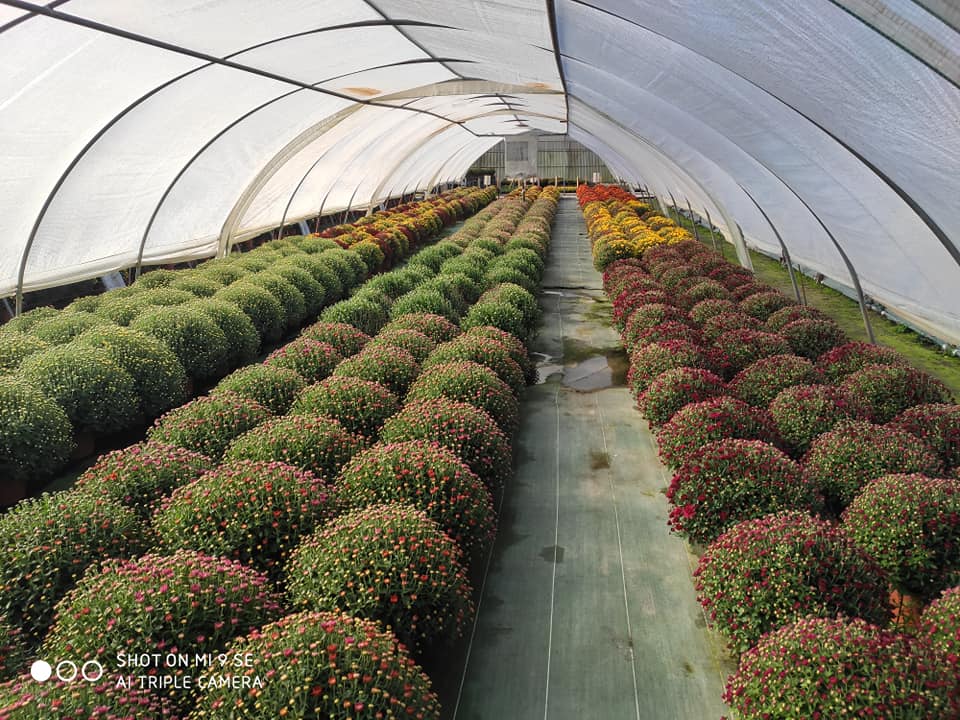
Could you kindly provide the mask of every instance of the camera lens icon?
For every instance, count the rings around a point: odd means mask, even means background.
[[[59,682],[70,683],[80,679],[87,682],[95,682],[101,679],[104,674],[104,669],[100,662],[94,660],[86,661],[80,666],[69,660],[58,661],[54,669],[48,661],[38,660],[31,665],[30,674],[36,682],[47,682],[54,674]]]

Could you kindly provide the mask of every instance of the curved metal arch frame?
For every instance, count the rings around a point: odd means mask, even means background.
[[[302,88],[296,88],[272,98],[244,113],[233,120],[204,143],[184,165],[171,181],[161,196],[149,219],[142,236],[138,252],[135,273],[139,276],[144,252],[149,233],[164,203],[179,181],[199,158],[216,142],[241,123],[258,112],[283,99],[304,91]],[[429,58],[417,58],[361,70],[325,79],[319,82],[327,82],[374,69],[380,69],[399,66],[435,62]]]
[[[372,214],[370,210],[376,198],[383,190],[387,182],[391,179],[393,175],[407,160],[429,143],[436,137],[450,130],[454,126],[445,126],[435,130],[417,142],[411,150],[405,154],[384,173],[382,179],[375,188],[368,201],[368,214]]]
[[[571,2],[609,16],[657,36],[677,46],[682,47],[699,57],[748,83],[793,112],[819,130],[845,150],[892,190],[934,234],[957,265],[960,266],[960,250],[920,204],[896,182],[859,152],[820,123],[767,88],[717,61],[682,43],[647,26],[608,10],[596,6],[584,0],[568,0]]]
[[[173,77],[154,87],[126,106],[98,130],[84,145],[68,164],[46,197],[32,226],[19,263],[14,312],[18,315],[22,312],[23,286],[27,262],[37,234],[45,216],[60,190],[76,167],[93,147],[120,121],[145,102],[167,88],[188,77],[216,65],[234,67],[229,59],[253,50],[294,38],[336,30],[375,26],[392,27],[405,23],[443,27],[415,21],[385,21],[366,21],[329,26],[287,35],[254,44],[236,51],[222,58],[209,57],[205,63]],[[32,17],[40,15],[71,22],[61,15],[44,6],[35,6],[30,3],[22,3],[15,0],[0,0],[0,4],[6,4],[33,12]],[[280,76],[269,78],[297,86],[299,90],[315,90],[323,94],[339,96],[343,94],[327,91]],[[373,102],[354,99],[344,95],[343,99],[365,105]],[[404,108],[409,111],[437,115],[431,112],[415,108]],[[422,62],[435,62],[430,57]],[[235,69],[242,69],[246,66],[237,65]],[[186,52],[195,57],[200,54]]]
[[[232,239],[243,216],[249,208],[256,196],[283,165],[308,144],[332,127],[331,126],[312,136],[307,142],[300,144],[300,137],[294,139],[271,159],[251,182],[240,196],[228,215],[221,229],[218,251],[218,257],[227,254],[232,243]],[[501,110],[481,114],[458,121],[446,119],[443,130],[455,125],[463,127],[474,136],[480,136],[465,127],[466,123],[477,118],[501,114],[511,114]],[[300,188],[319,163],[319,158],[307,171],[294,188],[294,195]],[[326,201],[326,195],[320,205],[320,215]],[[310,128],[304,133],[312,133],[315,128]]]
[[[782,184],[790,190],[795,196],[800,197],[793,188],[784,181],[777,173],[773,171],[767,163],[759,158],[746,148],[725,134],[721,132],[712,126],[708,126],[741,151],[747,157],[754,162],[765,171],[770,173],[774,177]],[[746,247],[743,241],[742,231],[738,233],[734,233],[735,244],[742,264],[744,263],[744,256],[749,260],[749,255]],[[691,116],[689,112],[662,98],[659,98],[683,115]],[[573,57],[565,55],[565,57],[575,62],[579,62],[583,64],[588,64],[583,61]],[[593,107],[581,99],[577,98],[577,100],[587,106]],[[872,218],[873,217],[872,213],[865,206],[864,209]],[[627,128],[623,128],[628,132],[636,136],[637,135]],[[751,201],[756,205],[756,201],[750,196]],[[818,222],[822,225],[818,217],[815,216]],[[836,246],[835,238],[831,238]],[[848,266],[848,270],[852,268],[852,264]],[[728,171],[727,173],[731,178],[733,177]],[[749,266],[752,272],[752,262]],[[599,112],[595,107],[594,112]],[[574,95],[570,95],[570,97],[577,97]],[[603,117],[608,117],[605,113]],[[741,185],[738,181],[737,185]],[[860,283],[858,279],[856,283]],[[844,251],[842,251],[845,256]]]
[[[790,253],[786,244],[774,223],[754,197],[742,184],[738,183],[738,185],[756,207],[773,232],[781,248],[787,266],[788,272],[797,301],[803,304],[799,287],[795,274]]]
[[[468,152],[467,147],[464,147],[448,159],[441,170],[441,172],[448,166],[454,164],[454,162],[459,160],[461,154]],[[485,151],[481,151],[480,153],[475,155],[471,158],[471,162],[481,155]],[[387,197],[391,196],[393,188],[391,187],[386,194]],[[487,143],[484,147],[488,149],[492,146]],[[472,154],[476,151],[470,148],[469,152]],[[409,186],[409,180],[406,185]]]
[[[825,223],[800,194],[789,185],[776,173],[768,168],[771,173],[800,201],[821,227],[833,244],[840,255],[850,275],[856,293],[866,331],[871,344],[876,344],[875,336],[869,318],[865,300],[865,296],[855,267],[840,243],[833,234]]]
[[[795,189],[768,165],[731,139],[726,138],[772,176],[803,204],[805,208],[821,227],[839,254],[849,274],[856,293],[864,325],[870,342],[875,344],[876,340],[869,319],[864,295],[857,270],[839,241],[820,217]],[[788,257],[788,267],[795,292],[799,299],[799,291],[789,259],[789,253],[775,226],[757,201],[738,181],[737,184],[758,209],[773,231],[782,248]],[[743,256],[750,258],[742,231],[737,223],[737,232],[733,234],[739,256],[742,245]],[[635,137],[645,140],[628,129],[620,127]],[[686,112],[678,107],[678,112]],[[684,173],[689,177],[689,173]]]
[[[337,115],[344,114],[330,124],[320,123],[310,128],[293,140],[271,159],[251,182],[235,204],[221,230],[218,256],[224,256],[230,253],[238,225],[254,200],[274,175],[291,159],[303,149],[361,108],[346,108]],[[324,151],[321,155],[308,169],[296,186],[295,193],[301,187],[309,175],[332,148]],[[383,137],[383,133],[378,133],[360,148],[361,153]],[[348,167],[344,166],[328,190],[321,204],[321,210],[328,195]]]
[[[717,200],[714,196],[704,185],[657,146],[645,138],[637,134],[601,111],[591,106],[575,95],[569,93],[568,96],[574,99],[627,135],[648,148],[657,156],[678,172],[702,192],[719,211],[724,222],[731,231],[741,264],[752,272],[753,268],[746,247],[741,238],[737,238],[732,231],[736,224],[731,217],[725,206]],[[572,123],[586,134],[592,136],[589,132],[574,123]]]

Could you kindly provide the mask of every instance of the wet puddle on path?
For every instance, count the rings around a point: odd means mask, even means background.
[[[609,388],[626,386],[627,360],[621,348],[605,350],[597,349],[604,354],[591,355],[572,365],[567,366],[559,362],[560,359],[541,353],[531,353],[539,358],[537,362],[537,384],[544,384],[554,375],[561,374],[561,381],[564,386],[579,392],[592,392]]]

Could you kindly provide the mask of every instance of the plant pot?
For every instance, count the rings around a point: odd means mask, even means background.
[[[896,627],[907,629],[914,629],[919,626],[919,622],[923,607],[922,602],[914,596],[892,589],[890,593],[890,602],[892,614],[892,624]]]

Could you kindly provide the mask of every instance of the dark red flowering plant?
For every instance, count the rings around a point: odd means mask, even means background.
[[[738,307],[736,303],[728,299],[706,299],[700,301],[693,305],[689,312],[690,319],[698,326],[702,326],[709,318],[720,314],[737,312]]]
[[[935,600],[928,605],[920,619],[919,635],[960,674],[960,586],[947,589]]]
[[[820,382],[822,378],[810,361],[795,355],[787,354],[762,358],[749,365],[738,373],[730,380],[729,385],[732,394],[754,406],[765,407],[783,390],[796,385],[813,384]]]
[[[870,419],[877,423],[886,423],[903,411],[916,405],[938,403],[944,404],[953,402],[952,394],[945,385],[928,374],[907,365],[887,365],[876,364],[868,365],[846,377],[840,385],[849,393],[858,397],[866,404]]]
[[[841,381],[849,375],[869,365],[877,364],[890,365],[909,365],[908,361],[899,353],[889,348],[862,342],[851,342],[831,349],[820,356],[817,361],[818,368],[828,381],[836,383]]]
[[[814,384],[810,385],[796,385],[782,390],[768,406],[779,436],[794,456],[802,456],[816,437],[831,430],[842,419],[863,419],[868,409],[855,395],[835,386]]]
[[[892,474],[882,476],[867,484],[854,499],[843,515],[844,527],[851,537],[883,566],[897,590],[929,600],[960,579],[960,481],[952,479],[937,479],[918,474]]]
[[[792,353],[790,346],[782,336],[757,330],[742,328],[727,331],[718,336],[714,341],[713,348],[723,359],[726,366],[726,375],[731,377],[761,358]]]
[[[761,331],[764,325],[756,318],[739,311],[734,312],[724,312],[712,315],[704,320],[701,329],[705,338],[711,343],[727,332],[735,330],[748,330]]]
[[[661,303],[654,303],[637,308],[631,313],[627,320],[624,332],[622,336],[625,347],[629,350],[633,348],[641,334],[653,327],[669,321],[692,325],[692,322],[686,312],[674,306]]]
[[[425,313],[413,313],[399,316],[389,322],[381,331],[404,330],[415,330],[428,336],[436,343],[446,342],[453,339],[461,333],[457,325],[440,315]]]
[[[677,468],[697,453],[703,446],[712,441],[730,438],[757,439],[775,443],[776,435],[770,415],[764,409],[756,408],[729,396],[720,396],[700,402],[687,404],[679,410],[658,431],[657,438],[661,460],[669,467]]]
[[[741,657],[738,669],[726,686],[724,698],[738,720],[859,720],[865,718],[894,718],[906,720],[956,719],[957,710],[951,696],[957,690],[957,677],[954,670],[939,661],[923,642],[876,626],[859,619],[806,618],[764,636],[757,645]]]
[[[739,522],[783,510],[811,511],[819,506],[820,500],[816,487],[804,477],[800,467],[776,447],[758,440],[726,439],[708,443],[676,472],[666,494],[672,505],[669,520],[672,529],[698,543],[710,543],[729,527]]]
[[[705,367],[709,361],[702,347],[684,340],[665,340],[654,342],[638,347],[631,354],[627,381],[635,397],[640,397],[657,377],[666,371],[682,367]]]
[[[893,419],[890,424],[893,427],[904,430],[924,441],[940,458],[946,469],[960,468],[960,405],[935,403],[917,405],[906,410]]]
[[[940,460],[923,442],[905,431],[861,421],[840,421],[833,430],[816,437],[803,459],[805,474],[824,494],[830,508],[836,511],[847,507],[867,483],[883,475],[894,473],[919,473],[935,476],[941,472]]]
[[[765,292],[753,293],[740,299],[740,305],[741,311],[756,318],[762,322],[766,322],[773,313],[785,307],[796,304],[796,302],[782,293],[775,291],[768,287]],[[743,294],[738,288],[733,294],[738,297]]]
[[[794,320],[781,328],[777,332],[783,336],[796,354],[815,360],[824,353],[847,342],[848,338],[841,328],[831,320],[825,319],[801,319]]]
[[[455,340],[439,345],[423,364],[422,370],[426,371],[433,366],[453,361],[471,361],[490,368],[518,395],[526,385],[526,379],[523,370],[512,357],[510,349],[495,339],[473,335],[462,335]]]
[[[888,582],[879,565],[836,526],[802,512],[788,511],[738,523],[711,543],[701,558],[695,574],[698,598],[711,620],[738,653],[746,652],[763,634],[809,616],[834,617],[840,614],[882,625],[889,621]]]
[[[333,322],[318,322],[306,328],[301,332],[301,336],[329,344],[345,359],[359,352],[370,341],[370,336],[349,324]]]
[[[637,400],[638,408],[653,426],[665,424],[678,411],[689,403],[699,402],[715,397],[726,394],[726,387],[722,380],[708,370],[690,367],[683,367],[669,370],[656,377]]]

